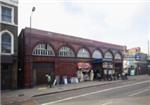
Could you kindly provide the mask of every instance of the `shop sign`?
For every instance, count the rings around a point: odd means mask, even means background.
[[[142,53],[137,53],[139,54],[135,54],[135,60],[142,61],[146,61],[147,59],[147,55]]]
[[[142,57],[138,54],[136,54],[135,57],[136,60],[140,60],[141,58]]]

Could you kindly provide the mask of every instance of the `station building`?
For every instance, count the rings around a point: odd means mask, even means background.
[[[102,73],[104,68],[105,69],[111,69],[116,71],[114,72],[122,72],[123,64],[123,56],[124,46],[108,43],[92,40],[62,34],[53,32],[45,31],[37,29],[26,28],[21,30],[21,32],[19,36],[19,70],[19,83],[21,87],[31,87],[36,86],[42,84],[46,84],[46,81],[45,74],[50,73],[54,74],[56,76],[60,76],[75,77],[78,69],[79,63],[84,65],[90,65],[91,69],[97,69],[101,70]]]

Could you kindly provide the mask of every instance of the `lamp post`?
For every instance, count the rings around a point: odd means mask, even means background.
[[[29,60],[29,64],[31,73],[30,81],[31,79],[30,83],[30,87],[33,87],[34,83],[33,85],[33,77],[32,64],[31,65],[32,61],[31,57],[30,57],[32,55],[31,40],[31,31],[32,19],[32,15],[35,10],[35,7],[32,7],[32,9],[30,17],[30,34],[29,39],[30,47],[28,48],[30,48],[29,52],[30,50],[30,54],[29,58],[30,56]]]
[[[30,17],[30,28],[31,28],[32,16],[32,15],[36,8],[34,7],[32,7],[32,9]]]

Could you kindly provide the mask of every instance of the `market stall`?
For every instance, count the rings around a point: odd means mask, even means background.
[[[78,68],[77,75],[79,79],[80,82],[90,80],[91,64],[89,63],[87,63],[81,62],[77,64]]]

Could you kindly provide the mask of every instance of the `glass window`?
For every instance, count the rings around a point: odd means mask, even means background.
[[[2,42],[1,45],[2,43],[1,48],[1,52],[4,53],[11,53],[11,40],[12,42],[10,34],[6,32],[4,33],[3,33],[1,38]]]
[[[86,58],[90,58],[90,54],[89,53],[85,48],[81,48],[78,52],[77,57]]]
[[[104,58],[107,58],[112,59],[113,58],[111,53],[110,52],[106,52]]]
[[[12,19],[12,9],[7,7],[2,6],[2,21],[11,22],[13,21],[11,21]]]
[[[33,50],[32,55],[46,56],[55,56],[54,49],[53,51],[52,47],[47,44],[38,44]]]
[[[115,55],[115,59],[121,59],[121,55],[118,53],[116,54]]]
[[[72,49],[66,46],[62,47],[61,47],[59,51],[59,56],[68,57],[75,57],[75,55]]]
[[[92,55],[92,58],[102,58],[102,55],[100,51],[99,50],[95,50]]]

